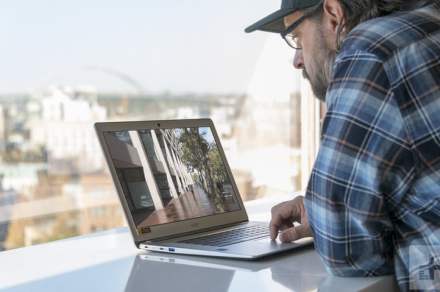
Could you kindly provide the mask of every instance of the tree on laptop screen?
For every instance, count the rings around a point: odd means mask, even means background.
[[[126,200],[138,230],[154,225],[162,224],[239,210],[240,206],[238,202],[216,143],[209,127],[193,128],[157,129],[111,132],[104,133],[105,140],[107,145]]]

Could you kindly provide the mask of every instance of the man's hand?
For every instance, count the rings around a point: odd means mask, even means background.
[[[271,239],[274,240],[277,238],[279,231],[281,231],[279,238],[282,242],[289,242],[305,237],[311,237],[312,233],[309,226],[306,211],[304,207],[303,198],[302,196],[298,196],[293,200],[281,203],[275,206],[271,209],[272,217],[270,224]],[[300,225],[296,226],[293,225],[294,221],[300,223]]]

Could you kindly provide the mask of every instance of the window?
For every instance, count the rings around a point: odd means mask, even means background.
[[[246,35],[243,31],[246,26],[276,8],[271,1],[205,1],[197,0],[162,2],[138,1],[78,1],[62,2],[17,0],[4,5],[0,11],[0,33],[3,58],[0,81],[0,251],[125,225],[125,219],[93,129],[93,123],[97,121],[138,120],[211,117],[214,121],[243,200],[249,200],[301,190],[305,186],[316,151],[319,125],[319,106],[310,95],[310,90],[291,66],[293,53],[277,35],[261,33]],[[134,208],[148,208],[152,203],[148,194],[142,194],[142,185],[138,181],[139,174],[120,173],[131,177],[130,191]],[[150,136],[146,133],[140,136],[146,147],[154,147]],[[131,144],[129,137],[117,132],[114,138]],[[159,161],[155,154],[148,159]]]

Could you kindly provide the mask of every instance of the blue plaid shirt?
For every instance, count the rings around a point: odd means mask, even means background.
[[[345,40],[335,62],[333,79],[326,95],[327,112],[323,124],[321,145],[307,189],[305,204],[315,241],[315,246],[328,270],[336,276],[374,276],[394,273],[401,288],[405,290],[416,287],[423,287],[440,265],[440,5],[436,3],[408,12],[401,12],[364,22],[351,31]]]

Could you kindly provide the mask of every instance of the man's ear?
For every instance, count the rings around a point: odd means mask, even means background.
[[[323,5],[323,25],[327,31],[333,34],[337,33],[338,29],[342,29],[342,27],[340,27],[345,25],[344,20],[345,16],[344,15],[344,11],[341,5],[339,0],[324,0]]]

